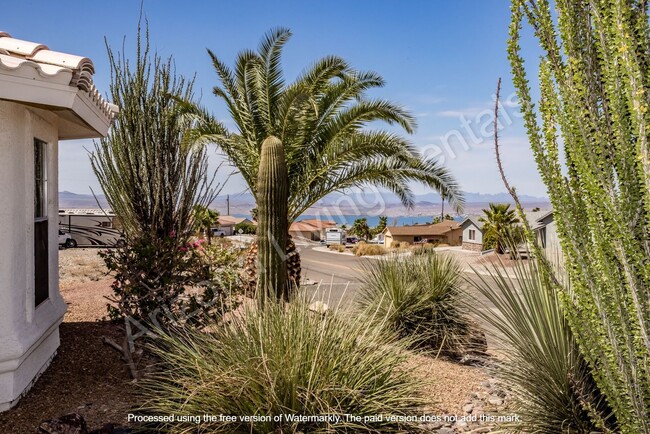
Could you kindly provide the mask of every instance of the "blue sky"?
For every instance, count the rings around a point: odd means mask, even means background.
[[[503,76],[502,98],[504,102],[501,137],[507,173],[521,194],[546,196],[546,189],[540,180],[516,106],[505,49],[509,22],[509,2],[504,0],[418,1],[359,0],[355,1],[160,1],[144,0],[145,14],[149,21],[151,44],[162,56],[174,56],[178,73],[189,76],[196,74],[196,92],[202,94],[202,103],[223,120],[227,119],[225,108],[210,92],[217,80],[206,52],[207,47],[231,65],[238,50],[256,47],[263,34],[272,27],[290,27],[294,35],[284,50],[284,72],[290,81],[306,66],[322,56],[334,54],[344,57],[357,69],[376,71],[386,79],[387,85],[370,96],[387,98],[408,108],[417,117],[418,129],[409,139],[427,155],[442,158],[466,191],[488,193],[504,192],[494,160],[490,115],[497,78]],[[105,93],[110,80],[104,38],[116,49],[121,49],[124,40],[127,53],[133,53],[140,5],[138,1],[85,2],[58,0],[9,2],[3,6],[0,28],[16,38],[44,43],[51,49],[90,57],[96,66],[95,83]],[[93,146],[89,140],[60,143],[60,190],[89,193],[89,187],[98,188],[84,149]],[[236,175],[227,182],[224,192],[235,193],[245,190],[244,183]],[[522,45],[526,55],[537,55],[536,42],[530,37]],[[422,187],[413,185],[416,193],[429,192]]]

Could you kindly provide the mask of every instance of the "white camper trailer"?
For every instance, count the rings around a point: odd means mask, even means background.
[[[346,231],[342,229],[338,228],[326,228],[326,246],[328,247],[331,245],[346,245]]]
[[[113,212],[94,209],[64,209],[59,211],[59,230],[65,234],[65,241],[64,246],[70,248],[81,246],[104,247],[123,246],[125,243],[121,229],[119,219]]]

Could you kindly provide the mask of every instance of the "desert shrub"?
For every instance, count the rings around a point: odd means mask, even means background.
[[[363,256],[382,255],[387,253],[386,249],[382,246],[374,244],[369,244],[364,242],[360,242],[352,248],[352,252],[357,256]]]
[[[400,242],[398,247],[402,250],[406,250],[412,245],[409,242],[405,241],[401,242]]]
[[[422,244],[414,246],[413,247],[412,251],[414,255],[436,254],[435,253],[435,248],[439,245],[435,244]]]
[[[241,262],[237,252],[219,244],[207,245],[202,239],[179,244],[175,237],[169,236],[153,239],[138,239],[133,243],[122,247],[99,252],[114,278],[111,288],[114,294],[108,299],[114,303],[107,305],[110,318],[115,320],[124,317],[129,317],[149,323],[154,322],[159,324],[182,318],[193,323],[201,323],[219,316],[232,307],[232,295],[238,292],[241,286],[236,270]]]
[[[468,301],[468,307],[494,331],[495,345],[504,355],[490,367],[502,387],[511,395],[512,411],[520,415],[521,421],[510,426],[517,432],[575,433],[598,432],[618,432],[614,418],[594,380],[589,367],[582,354],[562,309],[557,293],[534,261],[517,260],[514,267],[505,268],[499,263],[489,268],[487,278],[477,273],[477,279],[467,280],[482,297],[472,296]],[[485,299],[491,304],[486,306]]]
[[[409,356],[404,343],[394,335],[386,335],[361,317],[351,320],[333,310],[324,315],[309,312],[306,303],[300,301],[290,304],[269,303],[258,308],[247,308],[230,322],[207,335],[185,327],[174,334],[163,335],[155,349],[164,364],[160,373],[143,382],[143,391],[147,400],[143,410],[155,414],[211,414],[275,416],[282,415],[372,415],[376,414],[413,415],[422,410],[418,381],[402,365]],[[385,421],[374,423],[354,422],[343,419],[340,424],[326,423],[292,422],[282,418],[281,422],[206,422],[201,424],[201,432],[258,433],[283,432],[359,432],[418,431],[416,426]],[[197,433],[197,424],[176,422],[156,427],[156,432]]]
[[[109,314],[114,319],[124,316],[145,319],[161,311],[181,312],[198,306],[197,300],[205,300],[210,303],[219,299],[224,288],[216,283],[201,246],[193,246],[192,236],[199,226],[209,226],[217,215],[206,208],[216,194],[213,174],[209,174],[207,154],[203,146],[186,146],[184,141],[192,128],[192,122],[180,114],[181,100],[192,100],[193,82],[175,74],[172,59],[162,59],[157,53],[151,53],[147,35],[143,40],[138,29],[136,59],[127,59],[125,53],[116,53],[108,47],[109,60],[111,67],[111,98],[120,108],[108,136],[97,141],[90,157],[93,170],[111,208],[119,217],[127,245],[101,254],[115,280],[112,286],[116,306],[109,306]],[[185,298],[187,287],[201,287],[202,291]]]
[[[396,248],[396,249],[400,247],[401,243],[398,241],[396,241],[391,244],[391,247]]]
[[[452,257],[432,254],[404,258],[392,257],[375,261],[364,266],[364,277],[359,299],[363,313],[373,318],[376,324],[388,333],[397,333],[412,340],[413,347],[429,350],[451,357],[458,357],[466,350],[474,330],[470,321],[463,314],[458,300],[461,296],[460,281],[461,267]]]
[[[347,251],[345,245],[339,244],[333,244],[333,245],[328,246],[329,250],[336,251],[340,253]]]
[[[584,356],[589,362],[593,375],[614,411],[622,433],[650,433],[650,195],[650,110],[650,49],[649,9],[646,1],[555,1],[513,0],[508,55],[530,146],[554,210],[553,216],[571,284],[570,292],[558,285],[565,313]],[[532,63],[523,57],[521,37],[533,30],[542,50]],[[538,79],[539,91],[531,89],[530,74]]]

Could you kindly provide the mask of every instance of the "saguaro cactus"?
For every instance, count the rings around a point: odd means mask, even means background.
[[[282,142],[274,136],[269,136],[262,144],[257,183],[258,229],[258,296],[263,298],[288,299],[289,293],[287,282],[287,270],[285,250],[288,233],[288,175]]]

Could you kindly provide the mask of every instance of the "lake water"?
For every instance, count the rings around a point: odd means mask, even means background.
[[[379,220],[379,216],[338,215],[328,216],[318,215],[302,215],[297,219],[298,221],[308,219],[320,219],[334,221],[339,225],[345,224],[349,227],[353,224],[355,219],[363,217],[367,219],[368,226],[372,228],[378,225]],[[400,216],[396,217],[388,217],[387,224],[389,226],[399,226],[431,223],[433,219],[433,216]],[[251,218],[251,215],[238,215],[236,216],[241,217]],[[462,221],[463,217],[455,217],[455,221]]]

